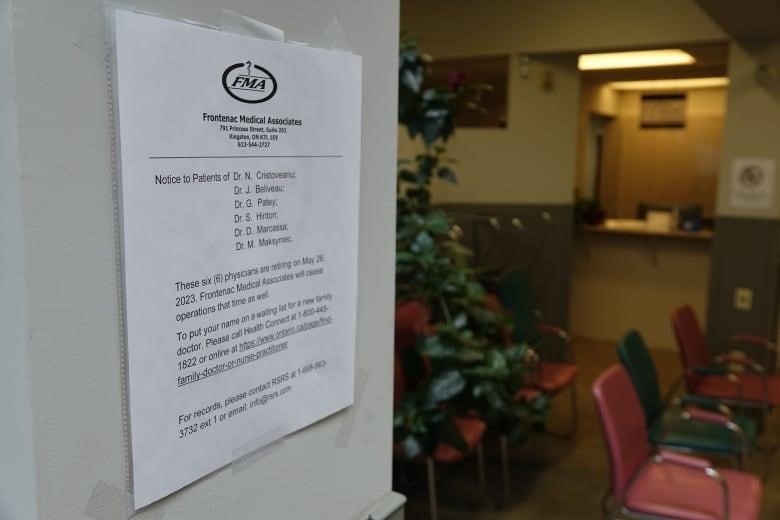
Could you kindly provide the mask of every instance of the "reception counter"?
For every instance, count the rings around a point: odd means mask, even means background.
[[[705,316],[710,265],[711,230],[692,232],[673,230],[667,231],[647,229],[642,221],[608,221],[607,225],[585,227],[578,234],[572,260],[572,279],[570,305],[570,327],[573,335],[616,342],[628,329],[638,328],[652,347],[674,349],[675,343],[669,323],[669,315],[677,305],[691,303],[699,316]]]
[[[706,229],[695,231],[687,231],[675,229],[665,230],[654,229],[648,228],[643,220],[614,219],[605,221],[604,225],[584,226],[584,232],[591,234],[620,235],[640,236],[654,238],[662,238],[692,240],[711,240],[713,235],[712,230]]]

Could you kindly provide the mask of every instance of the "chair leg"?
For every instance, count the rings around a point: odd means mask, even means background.
[[[500,441],[500,454],[502,470],[502,478],[504,497],[505,503],[508,503],[510,498],[510,487],[509,464],[509,455],[508,440],[507,436],[502,434],[499,439]]]
[[[428,488],[430,511],[430,520],[438,520],[437,498],[436,493],[435,471],[433,458],[429,457],[426,460]]]
[[[610,512],[609,502],[611,499],[612,491],[612,487],[610,486],[603,493],[600,501],[600,505],[603,518],[607,519]]]
[[[577,384],[576,380],[571,383],[571,424],[570,437],[574,437],[576,435],[578,428],[578,419],[577,396]]]
[[[476,452],[477,464],[480,501],[484,503],[486,496],[486,483],[485,474],[484,453],[482,441],[476,444]]]
[[[769,430],[772,439],[767,454],[764,458],[764,472],[762,480],[766,482],[769,480],[771,468],[771,460],[774,454],[780,445],[778,442],[778,437],[776,413],[776,408],[774,407],[768,410],[765,414],[765,429]]]

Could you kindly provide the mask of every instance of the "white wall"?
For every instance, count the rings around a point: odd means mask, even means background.
[[[1,168],[10,179],[1,192],[3,270],[11,274],[10,290],[0,296],[3,324],[3,347],[15,346],[11,356],[3,355],[2,371],[15,370],[15,377],[0,377],[0,396],[16,398],[18,406],[3,407],[18,417],[18,433],[4,425],[0,435],[4,445],[16,443],[17,457],[30,459],[34,446],[35,464],[11,461],[20,478],[11,486],[0,486],[0,494],[12,493],[20,500],[20,509],[1,518],[11,520],[36,518],[55,520],[84,518],[83,512],[93,490],[100,481],[118,490],[125,487],[120,359],[108,117],[105,66],[72,43],[94,11],[95,1],[13,0],[12,33],[14,60],[12,68],[0,50],[0,99],[6,101],[4,79],[12,77],[17,93],[18,170]],[[363,55],[364,77],[357,364],[368,376],[368,384],[356,411],[347,449],[336,446],[336,438],[346,414],[338,414],[290,437],[282,447],[235,476],[228,466],[147,509],[135,518],[198,519],[302,518],[347,519],[377,501],[390,491],[394,216],[398,7],[397,0],[330,0],[313,3],[302,0],[179,0],[164,3],[147,0],[134,2],[139,8],[219,25],[221,7],[281,26],[301,40],[336,16],[355,52]],[[3,3],[0,21],[7,21],[8,2]],[[26,401],[25,384],[31,387],[32,406]],[[24,472],[34,469],[35,481]],[[9,125],[4,110],[1,125]]]
[[[568,203],[572,201],[574,184],[579,79],[575,61],[570,58],[539,57],[532,59],[528,77],[522,75],[519,57],[513,56],[510,62],[507,129],[481,128],[460,128],[449,144],[448,153],[459,161],[455,169],[459,175],[457,184],[437,183],[434,190],[436,200],[444,202],[495,203]],[[554,83],[549,90],[542,87],[544,76],[550,74]]]
[[[0,314],[0,408],[3,412],[3,425],[0,429],[0,519],[31,518],[37,517],[35,476],[33,453],[33,426],[27,345],[27,314],[25,248],[22,230],[21,185],[16,160],[17,137],[16,130],[16,114],[13,78],[11,73],[11,6],[9,0],[0,0],[0,187],[0,292],[1,297]]]
[[[608,341],[614,344],[631,328],[639,329],[649,346],[672,350],[677,348],[670,323],[671,311],[685,303],[692,305],[699,317],[706,316],[708,279],[710,274],[710,241],[589,234],[577,241],[572,260],[572,283],[569,303],[571,332],[577,336]]]

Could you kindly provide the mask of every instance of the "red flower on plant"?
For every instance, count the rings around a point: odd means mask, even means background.
[[[457,91],[464,86],[468,79],[468,75],[464,72],[460,71],[451,71],[448,76],[447,84],[451,91]]]

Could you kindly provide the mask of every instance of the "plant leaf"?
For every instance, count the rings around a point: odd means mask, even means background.
[[[421,444],[417,438],[411,435],[409,435],[403,439],[402,444],[404,455],[407,459],[412,459],[422,454],[423,449]]]
[[[457,183],[456,175],[453,170],[447,167],[441,167],[437,172],[437,176],[441,179],[445,181],[453,184]]]
[[[447,401],[459,394],[466,387],[466,381],[462,374],[456,370],[449,370],[440,374],[433,379],[429,386],[426,398],[426,402],[430,405],[435,405],[442,402]]]

